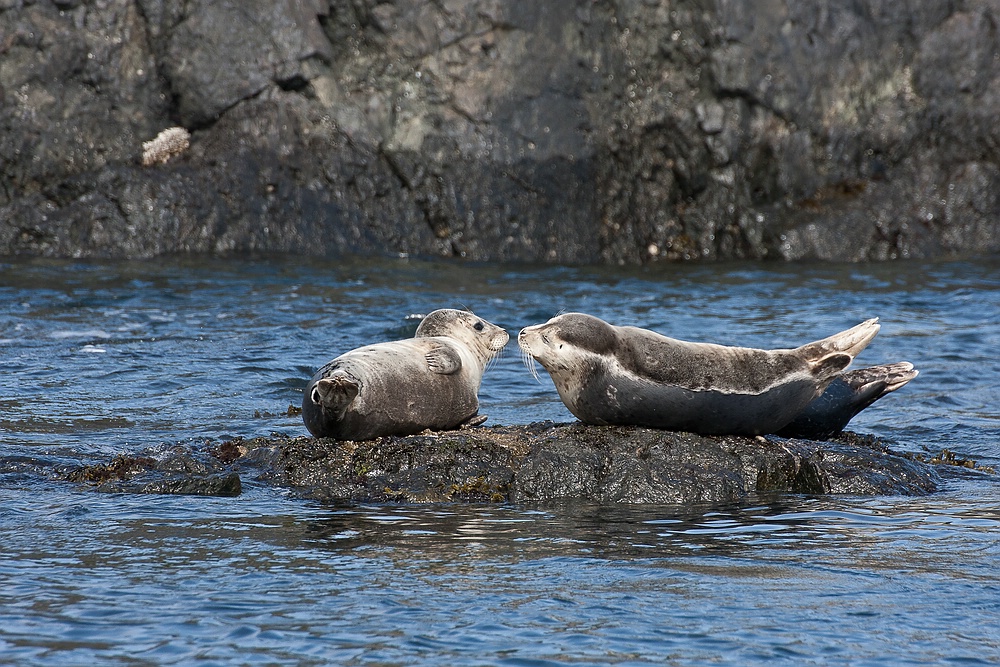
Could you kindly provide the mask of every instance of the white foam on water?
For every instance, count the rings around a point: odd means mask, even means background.
[[[88,329],[84,330],[56,330],[49,333],[47,337],[54,339],[92,338],[107,339],[112,336],[108,333],[99,329]]]

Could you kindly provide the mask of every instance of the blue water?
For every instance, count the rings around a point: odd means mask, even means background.
[[[299,418],[285,415],[315,368],[357,345],[411,335],[418,314],[440,307],[468,307],[511,332],[571,309],[687,339],[763,347],[792,347],[879,315],[884,329],[857,363],[912,361],[920,377],[857,417],[851,429],[881,436],[898,450],[935,454],[945,447],[1000,470],[1000,263],[993,261],[839,266],[736,264],[635,269],[484,266],[407,260],[343,261],[173,259],[131,263],[90,263],[31,260],[0,263],[0,663],[23,665],[328,665],[771,665],[997,664],[1000,660],[1000,491],[997,476],[979,472],[949,480],[940,492],[921,498],[780,496],[756,498],[741,506],[612,506],[570,502],[542,505],[320,505],[246,478],[239,498],[107,495],[57,479],[66,468],[181,442],[305,431]],[[543,372],[536,383],[512,346],[485,376],[480,403],[493,424],[572,420]]]

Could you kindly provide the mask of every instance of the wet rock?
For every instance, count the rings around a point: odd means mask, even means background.
[[[891,451],[874,438],[846,434],[834,441],[817,442],[776,438],[709,437],[632,427],[597,427],[574,424],[543,423],[521,426],[487,428],[407,438],[392,438],[374,443],[323,443],[305,438],[263,445],[270,453],[274,479],[312,497],[390,500],[466,500],[526,502],[567,498],[607,502],[656,503],[739,502],[754,494],[780,492],[815,494],[840,493],[921,495],[936,490],[939,478],[936,468]],[[319,470],[328,474],[335,469],[334,484],[315,476]]]
[[[145,257],[167,253],[273,251],[313,254],[410,254],[490,260],[627,263],[740,257],[858,261],[1000,252],[1000,202],[1000,61],[995,2],[905,3],[889,0],[848,3],[547,3],[464,0],[448,3],[298,0],[256,0],[251,7],[205,1],[153,0],[89,3],[42,1],[0,4],[0,254],[88,257]],[[166,163],[142,166],[142,144],[178,124],[191,132],[191,147]]]
[[[874,438],[847,434],[827,443],[771,437],[710,437],[633,427],[601,427],[545,422],[521,426],[501,426],[355,442],[276,435],[266,438],[236,439],[200,447],[177,447],[135,456],[119,456],[106,465],[87,466],[67,473],[66,479],[93,484],[98,491],[238,495],[241,478],[293,490],[299,496],[323,501],[484,502],[526,502],[573,499],[612,503],[727,503],[743,501],[754,495],[779,492],[813,494],[846,493],[861,495],[920,495],[936,491],[939,477],[936,467],[891,451]]]
[[[232,473],[217,475],[184,475],[156,474],[152,472],[145,472],[129,479],[111,480],[97,485],[96,490],[105,493],[125,493],[214,496],[233,497],[240,495],[242,491],[241,479],[237,473]]]
[[[189,447],[176,446],[163,451],[149,451],[134,456],[122,454],[115,457],[109,463],[88,465],[66,471],[62,476],[65,480],[92,485],[98,492],[221,496],[226,497],[237,497],[242,491],[241,479],[237,471],[223,470],[219,462]]]

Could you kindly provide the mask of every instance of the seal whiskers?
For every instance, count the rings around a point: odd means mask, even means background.
[[[535,366],[535,360],[532,356],[529,351],[520,346],[520,342],[519,340],[520,357],[521,355],[522,362],[526,368],[536,381],[540,383],[540,379]]]
[[[484,367],[484,373],[494,366],[503,356],[506,348],[506,344],[497,350],[495,354],[488,359]]]

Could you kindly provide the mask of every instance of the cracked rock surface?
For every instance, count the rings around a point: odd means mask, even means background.
[[[684,259],[762,258],[864,261],[998,252],[1000,203],[1000,35],[996,5],[987,1],[903,3],[893,0],[806,3],[670,2],[546,3],[494,0],[325,2],[321,0],[132,0],[86,3],[75,0],[0,1],[0,255],[140,258],[177,252],[454,255],[475,260],[631,263]],[[164,164],[142,167],[141,145],[173,125],[191,131],[191,147]]]

